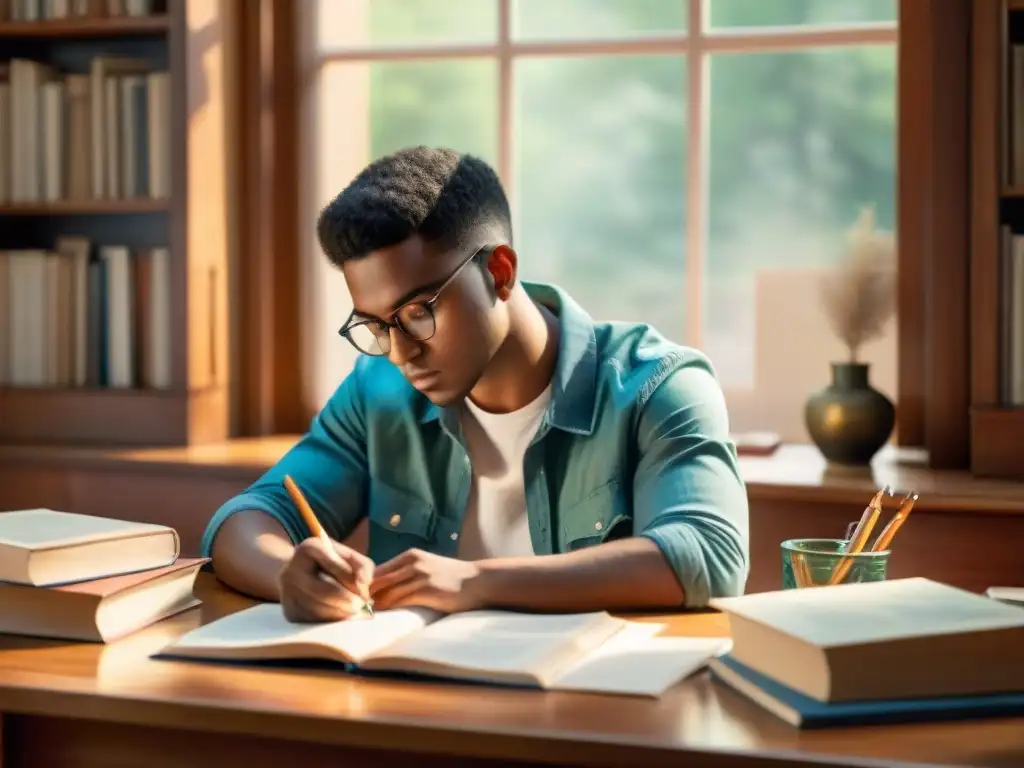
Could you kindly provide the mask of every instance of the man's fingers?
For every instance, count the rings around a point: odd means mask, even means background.
[[[312,621],[339,621],[356,614],[361,610],[361,600],[339,584],[331,577],[322,573],[314,574],[295,574],[293,578],[282,581],[282,605],[290,610],[285,613],[298,618],[291,620]]]
[[[408,564],[396,569],[385,573],[381,575],[379,570],[375,571],[373,581],[370,587],[370,592],[376,601],[378,593],[382,592],[394,587],[399,584],[414,579],[417,575],[414,564]]]
[[[351,571],[351,580],[357,592],[365,596],[375,576],[375,564],[370,558],[344,545],[335,543],[335,551],[341,559],[347,563]]]
[[[328,549],[325,544],[318,539],[312,538],[302,542],[297,549],[296,555],[308,558],[313,566],[309,571],[320,570],[328,574],[341,584],[348,586],[354,583],[352,566],[347,560],[341,557],[335,549]]]
[[[417,602],[417,597],[421,597],[423,591],[427,584],[427,577],[419,576],[414,578],[401,582],[375,595],[374,600],[378,609],[383,610],[399,607],[403,605],[426,605],[426,602]]]
[[[416,550],[407,550],[388,561],[374,568],[374,576],[375,580],[387,574],[402,568],[412,561],[416,555]]]

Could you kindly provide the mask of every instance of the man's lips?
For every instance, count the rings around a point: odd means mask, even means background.
[[[418,371],[414,372],[410,372],[405,374],[408,381],[414,385],[420,385],[425,384],[437,378],[438,374],[436,371]]]

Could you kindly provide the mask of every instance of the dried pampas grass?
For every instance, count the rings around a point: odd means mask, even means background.
[[[855,226],[848,233],[848,242],[842,262],[824,277],[821,286],[821,301],[830,325],[837,336],[849,350],[849,362],[857,362],[858,353],[864,344],[880,336],[896,309],[896,268],[894,239],[892,234],[877,229],[874,207],[862,209]]]

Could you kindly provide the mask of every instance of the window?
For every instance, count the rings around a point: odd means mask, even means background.
[[[723,381],[736,430],[774,429],[790,440],[803,440],[801,406],[808,393],[826,384],[830,359],[842,354],[828,332],[813,295],[815,271],[836,259],[844,235],[864,205],[874,205],[881,226],[895,226],[896,0],[334,0],[318,0],[309,19],[309,193],[307,221],[371,159],[409,144],[441,144],[480,155],[496,166],[510,194],[524,278],[558,282],[596,318],[649,322],[669,337],[708,352]],[[352,362],[334,332],[347,313],[344,282],[309,242],[312,334],[306,356],[314,368],[312,398],[318,405],[328,396]],[[867,352],[876,386],[895,397],[895,329]]]

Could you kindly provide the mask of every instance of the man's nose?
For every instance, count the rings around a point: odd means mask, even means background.
[[[395,365],[400,367],[409,361],[420,355],[422,351],[422,344],[410,338],[399,329],[392,327],[390,330],[390,343],[389,360]]]

